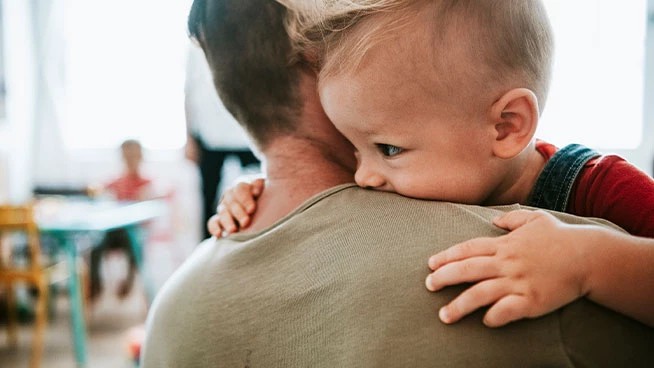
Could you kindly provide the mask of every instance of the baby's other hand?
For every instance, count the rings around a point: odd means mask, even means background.
[[[226,190],[222,197],[219,205],[217,209],[218,213],[210,218],[206,226],[211,234],[219,238],[224,235],[228,235],[243,229],[250,225],[251,217],[254,213],[256,209],[256,199],[262,194],[265,184],[264,179],[257,179],[251,183],[241,182],[235,186]]]
[[[588,291],[584,281],[588,271],[585,266],[584,243],[589,239],[587,226],[566,225],[550,214],[543,211],[518,210],[510,212],[494,220],[495,225],[510,230],[508,234],[494,238],[478,238],[458,244],[429,258],[429,266],[434,272],[427,277],[426,286],[431,291],[436,291],[448,286],[467,282],[475,283],[439,311],[439,318],[446,323],[453,323],[483,306],[491,305],[484,318],[484,324],[490,327],[498,327],[522,318],[535,318],[555,310],[585,295]]]

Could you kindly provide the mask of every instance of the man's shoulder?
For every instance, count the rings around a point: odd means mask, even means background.
[[[596,333],[591,322],[578,329],[574,320],[588,308],[601,308],[591,303],[562,316],[557,314],[531,321],[514,323],[507,329],[487,329],[483,327],[481,311],[459,322],[454,330],[438,321],[435,311],[464,290],[460,285],[430,294],[423,286],[427,260],[433,253],[473,236],[488,236],[504,233],[490,221],[498,213],[519,207],[486,208],[438,202],[419,201],[387,193],[374,192],[350,186],[340,186],[316,195],[284,220],[264,232],[248,236],[238,235],[219,240],[207,239],[166,284],[151,311],[144,360],[150,366],[172,366],[179,361],[190,367],[209,358],[227,365],[242,358],[243,354],[252,354],[252,359],[270,363],[271,355],[313,362],[312,366],[340,366],[350,355],[374,367],[382,351],[394,352],[383,359],[387,366],[406,366],[406,361],[431,362],[457,356],[468,361],[507,362],[531,361],[532,352],[556,366],[569,358],[560,347],[562,326],[566,336],[582,339]],[[309,350],[324,359],[322,365],[303,355]],[[506,355],[507,346],[518,346],[519,355]],[[303,349],[295,349],[299,330]],[[583,356],[586,346],[573,346]],[[528,351],[535,341],[540,342],[536,351]],[[321,333],[313,333],[317,322]]]
[[[361,188],[352,184],[335,187],[317,195],[299,208],[303,210],[313,207],[319,207],[321,211],[326,211],[338,213],[348,213],[363,217],[371,217],[383,221],[388,218],[379,216],[383,214],[390,216],[405,216],[416,218],[427,215],[447,216],[456,213],[467,212],[481,219],[490,220],[499,213],[520,208],[519,205],[496,207],[488,207],[418,199],[406,197],[395,193],[377,191]]]
[[[468,218],[474,218],[473,223],[492,223],[493,218],[504,213],[521,209],[546,211],[552,214],[563,222],[571,224],[597,224],[615,227],[609,222],[601,219],[584,217],[517,204],[494,206],[484,206],[416,199],[402,196],[395,193],[383,192],[365,189],[352,185],[344,185],[325,191],[303,205],[302,212],[312,207],[316,207],[321,211],[326,211],[330,213],[339,213],[344,216],[361,218],[372,218],[381,222],[392,221],[394,217],[403,216],[417,220],[416,225],[434,222],[444,226],[440,221],[428,219],[456,216],[449,223],[461,222]]]
[[[347,249],[356,239],[356,244],[360,249],[367,248],[383,253],[399,251],[398,245],[402,247],[402,252],[418,252],[422,257],[429,255],[423,250],[428,249],[432,252],[471,238],[482,236],[497,236],[506,232],[493,225],[492,219],[507,210],[521,208],[516,205],[501,209],[442,202],[413,199],[396,194],[363,189],[355,186],[341,186],[329,190],[308,201],[289,217],[280,230],[271,235],[272,242],[281,239],[309,239],[323,243],[326,248],[341,245]]]
[[[186,328],[189,323],[202,319],[193,317],[196,312],[200,316],[208,312],[199,301],[201,296],[211,289],[207,288],[211,261],[217,245],[215,238],[209,238],[202,242],[175,272],[166,281],[158,292],[148,314],[146,339],[142,356],[144,366],[153,367],[162,366],[163,362],[169,363],[173,361],[189,361],[193,359],[186,350],[172,349],[182,341],[195,341],[194,330]]]
[[[482,231],[487,231],[488,227],[493,227],[492,219],[506,212],[522,208],[519,204],[496,207],[488,207],[447,202],[424,200],[405,197],[395,193],[383,192],[365,189],[354,186],[348,186],[334,189],[318,201],[313,202],[305,211],[307,215],[314,216],[319,212],[324,216],[328,215],[337,217],[357,223],[365,223],[391,227],[408,226],[416,232],[427,227],[432,227],[437,229],[458,228],[466,224],[472,227],[481,227]]]

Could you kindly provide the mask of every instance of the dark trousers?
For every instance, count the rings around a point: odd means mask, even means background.
[[[127,230],[123,229],[117,229],[107,232],[102,242],[91,250],[90,269],[90,289],[91,298],[94,299],[100,294],[103,288],[102,281],[100,274],[100,265],[103,255],[110,250],[119,250],[125,253],[129,263],[128,273],[119,290],[119,296],[123,297],[129,293],[133,285],[136,274],[137,267],[135,255],[134,255]]]
[[[239,159],[242,167],[255,164],[260,165],[260,162],[252,152],[248,149],[236,150],[231,149],[217,150],[208,149],[200,140],[196,138],[197,145],[199,148],[199,166],[201,174],[202,184],[203,208],[203,239],[210,236],[206,226],[207,222],[211,216],[216,213],[218,195],[217,191],[221,183],[222,170],[225,159],[229,156],[234,156]]]

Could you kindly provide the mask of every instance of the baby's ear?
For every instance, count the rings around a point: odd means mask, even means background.
[[[539,109],[537,97],[531,90],[524,88],[517,88],[509,91],[502,96],[499,100],[495,102],[491,108],[491,117],[495,132],[495,139],[492,146],[494,155],[497,157],[507,159],[515,157],[525,149],[533,139],[538,124],[539,116]]]

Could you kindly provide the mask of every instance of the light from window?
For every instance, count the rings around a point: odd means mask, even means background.
[[[644,82],[644,55],[647,14],[646,0],[617,1],[613,0],[544,0],[555,34],[556,52],[552,85],[537,136],[561,146],[571,143],[581,143],[594,148],[633,149],[639,146],[642,138]]]
[[[65,31],[66,54],[66,99],[65,118],[62,124],[66,146],[70,149],[107,148],[115,149],[125,138],[139,138],[146,148],[156,149],[180,148],[186,140],[183,104],[184,66],[188,41],[185,25],[189,7],[189,1],[133,0],[68,0]]]
[[[63,123],[66,143],[69,148],[114,148],[123,140],[130,137],[140,138],[147,148],[178,148],[184,144],[183,81],[187,42],[185,24],[190,1],[130,0],[68,0],[67,39],[67,118]],[[643,89],[646,0],[619,1],[611,0],[544,0],[555,32],[556,50],[553,79],[547,104],[540,123],[537,136],[560,146],[574,142],[597,148],[616,148],[629,149],[638,147],[641,141],[643,120]]]

